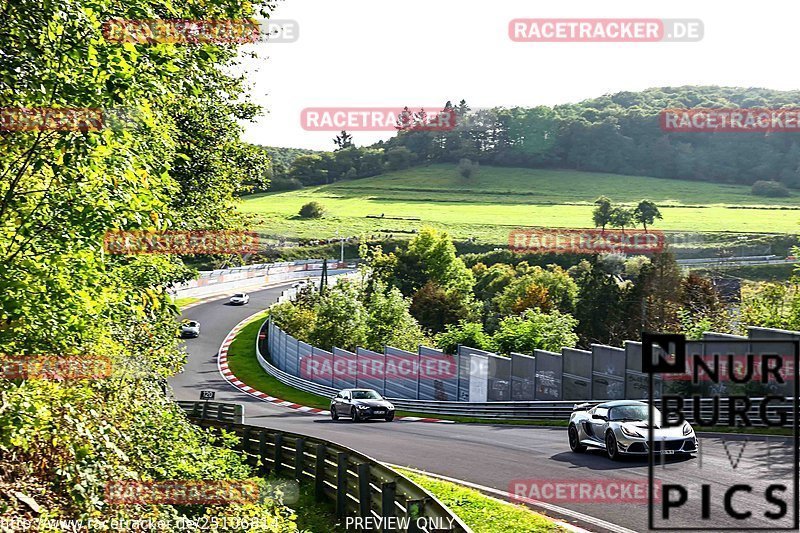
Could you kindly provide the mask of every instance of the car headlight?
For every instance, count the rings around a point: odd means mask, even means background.
[[[357,408],[360,409],[367,409],[370,407],[366,405],[357,405]]]
[[[387,407],[387,409],[392,410],[396,409],[395,408],[393,404],[388,404]]]
[[[690,435],[693,431],[689,423],[687,422],[685,422],[683,428],[683,435],[686,436]]]
[[[623,434],[630,437],[644,438],[640,433],[623,425],[620,428]]]

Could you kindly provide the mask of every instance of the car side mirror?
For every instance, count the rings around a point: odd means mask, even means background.
[[[593,414],[592,417],[593,419],[604,420],[602,421],[607,421],[607,417],[597,414]]]

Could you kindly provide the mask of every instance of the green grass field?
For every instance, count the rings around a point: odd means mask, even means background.
[[[556,532],[566,532],[567,530],[543,515],[532,511],[523,505],[507,503],[485,495],[473,489],[442,480],[433,478],[410,470],[400,469],[401,473],[430,492],[450,509],[476,533],[507,533],[524,532],[533,533]]]
[[[454,165],[438,164],[384,174],[380,176],[287,192],[261,194],[244,197],[242,212],[254,214],[258,223],[254,229],[268,234],[302,238],[331,238],[337,231],[350,235],[412,231],[426,225],[448,230],[457,239],[475,237],[478,242],[507,244],[509,229],[516,227],[532,226],[555,227],[591,227],[592,202],[600,195],[606,195],[616,202],[632,204],[644,198],[653,200],[660,206],[664,219],[656,224],[655,229],[707,232],[746,232],[797,233],[800,217],[800,197],[771,199],[751,196],[749,187],[744,186],[572,171],[482,167],[476,177],[465,179],[459,176]],[[300,207],[311,200],[320,201],[329,212],[323,219],[307,220],[296,217]],[[387,217],[416,217],[418,221],[365,218],[383,214]]]

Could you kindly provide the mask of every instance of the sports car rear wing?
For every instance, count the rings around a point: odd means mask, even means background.
[[[573,408],[573,412],[576,411],[584,411],[588,410],[594,406],[595,404],[590,403],[586,403],[578,404],[574,404]]]

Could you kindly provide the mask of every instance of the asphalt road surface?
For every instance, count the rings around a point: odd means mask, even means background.
[[[576,454],[569,450],[565,428],[547,428],[528,426],[373,421],[355,424],[348,420],[331,421],[329,417],[307,414],[261,401],[235,389],[220,376],[216,363],[216,354],[224,337],[238,322],[275,301],[284,286],[251,293],[250,304],[238,307],[227,305],[227,299],[208,302],[186,310],[183,316],[201,322],[201,337],[185,341],[189,356],[185,371],[170,380],[176,400],[199,400],[199,390],[215,390],[217,401],[245,403],[246,423],[316,436],[354,448],[381,461],[408,466],[512,493],[520,482],[525,495],[635,531],[648,530],[648,504],[637,498],[636,486],[647,486],[648,460],[629,459],[614,463],[599,452]],[[697,458],[669,460],[653,469],[656,483],[684,485],[687,503],[671,510],[668,521],[661,520],[662,501],[654,504],[655,526],[671,530],[678,528],[706,528],[714,531],[723,528],[775,530],[780,526],[791,525],[796,495],[793,477],[794,455],[791,440],[774,437],[767,441],[754,437],[728,436],[701,438],[701,453]],[[765,492],[770,484],[786,485],[785,492],[773,487],[772,497],[787,502],[787,516],[782,520],[770,520],[763,513],[780,511],[779,505],[766,500]],[[752,512],[751,517],[733,519],[725,512],[725,493],[732,485],[749,484],[752,492],[741,490],[731,494],[730,506],[734,512]],[[707,485],[708,519],[702,519],[703,485]],[[578,521],[580,526],[600,532],[602,527]],[[581,487],[564,482],[589,482]],[[563,518],[576,521],[567,514]],[[670,499],[679,499],[675,492]]]

